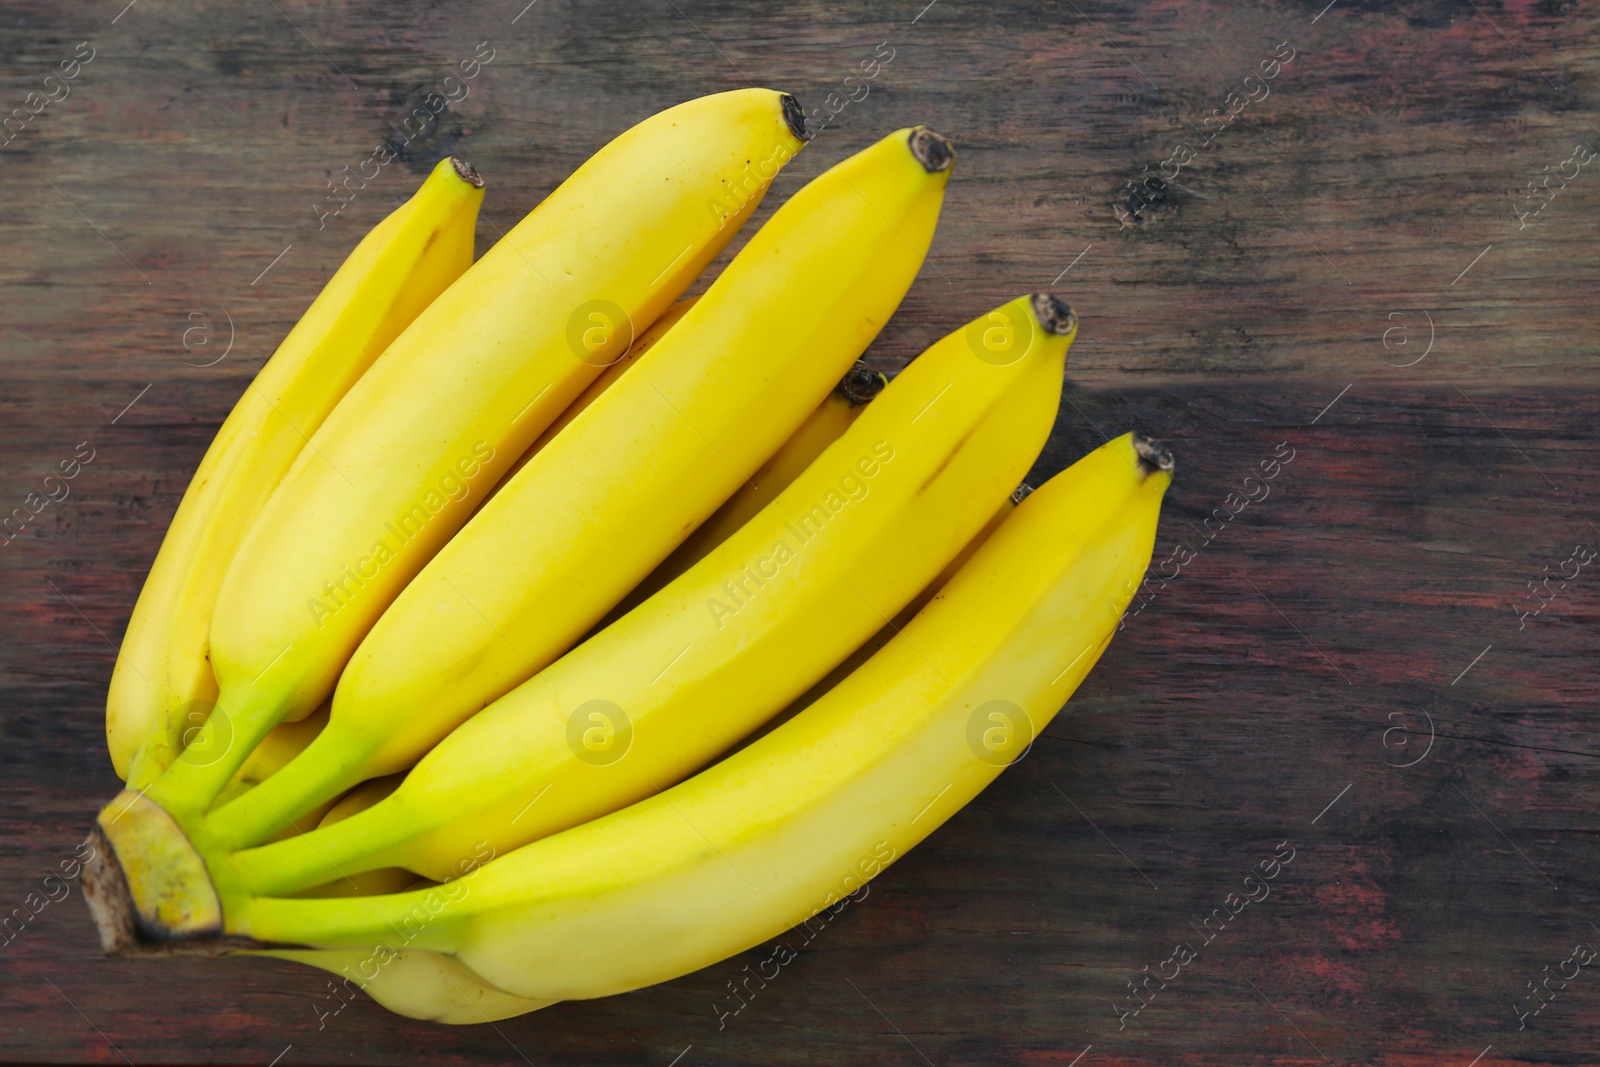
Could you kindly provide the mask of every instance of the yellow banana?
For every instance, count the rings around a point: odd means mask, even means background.
[[[1024,484],[1002,503],[983,526],[938,575],[892,619],[847,658],[781,712],[729,750],[729,754],[749,745],[776,729],[831,690],[873,656],[909,623],[968,561],[1015,508],[1016,504],[1034,490]]]
[[[306,442],[343,395],[396,336],[472,262],[474,229],[484,182],[464,160],[442,160],[415,195],[376,226],[357,246],[243,393],[202,460],[174,516],[130,618],[113,673],[107,703],[107,742],[116,772],[138,790],[161,773],[209,714],[218,691],[208,658],[208,636],[214,603],[225,571],[252,521]]]
[[[698,295],[683,298],[664,311],[624,354],[609,364],[545,430],[518,463],[523,466],[535,451],[541,448],[608,389],[667,333],[700,299]]]
[[[937,595],[940,589],[957,573],[1013,511],[1017,503],[1033,490],[1024,484],[1002,503],[973,537],[938,575],[889,622],[801,699],[807,705],[835,685],[876,653]]]
[[[489,985],[454,957],[425,950],[373,948],[333,950],[300,949],[255,951],[239,953],[281,958],[317,967],[334,975],[340,983],[329,983],[329,995],[316,1009],[320,1022],[325,1026],[327,1016],[342,1011],[347,998],[359,990],[393,1012],[413,1018],[445,1023],[468,1024],[495,1021],[545,1007],[547,1003],[515,997]],[[341,880],[305,897],[350,897],[392,893],[417,886],[416,875],[396,869],[367,871]],[[367,808],[389,794],[399,783],[397,776],[365,783],[335,804],[321,820],[324,826]]]
[[[474,1024],[498,1021],[548,1006],[549,1002],[516,997],[489,985],[453,956],[424,950],[369,948],[335,950],[273,950],[239,953],[280,958],[321,968],[341,980],[337,985],[329,981],[329,993],[315,1008],[322,1029],[329,1017],[338,1014],[357,988],[394,1013],[415,1019],[450,1024]]]
[[[207,816],[207,831],[225,848],[253,846],[291,820],[362,780],[409,767],[456,726],[558,658],[743,484],[811,414],[886,323],[916,276],[933,235],[952,156],[942,137],[920,128],[898,131],[829,170],[796,193],[744,247],[697,303],[640,359],[544,446],[402,591],[358,647],[338,682],[328,727],[301,756],[248,794]],[[798,300],[809,308],[803,319],[793,315]]]
[[[279,721],[308,712],[326,697],[357,644],[384,608],[472,512],[486,491],[562,409],[633,339],[629,323],[653,321],[720,250],[759,200],[772,174],[803,145],[794,98],[766,89],[748,89],[692,100],[643,121],[597,153],[436,300],[393,342],[320,427],[263,508],[227,570],[214,608],[209,647],[219,689],[217,709],[184,752],[149,788],[148,796],[190,829],[261,737]]]
[[[1151,555],[1161,502],[1173,466],[1171,454],[1132,433],[1111,442],[1051,480],[1021,503],[906,629],[842,683],[775,732],[665,793],[508,853],[448,886],[378,898],[335,901],[253,899],[231,916],[230,930],[264,940],[329,947],[393,944],[398,930],[417,930],[406,946],[450,953],[493,987],[536,1002],[607,996],[674,978],[775,938],[854,892],[948,819],[1026,750],[1106,648]]]
[[[610,386],[679,319],[698,300],[698,296],[689,296],[675,303],[640,334],[628,351],[605,368],[557,417],[507,471],[485,497],[479,507],[479,511],[506,485],[510,482],[543,446]]]
[[[1040,295],[1019,298],[936,343],[896,378],[839,439],[762,512],[656,596],[460,727],[424,757],[393,795],[366,811],[306,835],[239,852],[212,867],[225,903],[241,884],[248,892],[279,895],[372,867],[402,866],[442,882],[482,846],[500,852],[618,808],[689,774],[798,696],[876,631],[953,558],[1032,463],[1054,422],[1075,316],[1058,298]]]
[[[389,795],[400,784],[401,776],[393,775],[368,781],[348,793],[332,806],[319,825],[328,825],[367,809]]]
[[[700,526],[614,609],[608,621],[614,621],[692,566],[771,502],[786,487],[850,426],[865,404],[878,394],[889,379],[859,361],[793,434],[711,517]]]

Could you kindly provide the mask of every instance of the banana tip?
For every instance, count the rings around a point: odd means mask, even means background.
[[[1060,297],[1049,293],[1035,293],[1032,298],[1033,311],[1038,321],[1044,329],[1053,334],[1061,336],[1069,336],[1077,329],[1078,321],[1075,311]]]
[[[881,373],[873,371],[863,362],[857,361],[836,386],[836,390],[843,399],[856,406],[864,405],[876,397],[887,384],[887,377]]]
[[[485,182],[481,175],[471,163],[459,157],[452,157],[451,161],[456,174],[469,184],[476,188],[484,188]]]
[[[1019,484],[1009,497],[1013,505],[1019,505],[1029,496],[1035,491],[1034,487],[1025,482]]]
[[[795,96],[788,93],[780,93],[783,118],[789,130],[797,140],[804,142],[809,141],[813,135],[807,126],[804,109]]]
[[[917,127],[909,134],[908,143],[911,154],[929,173],[936,173],[950,169],[954,158],[954,151],[952,143],[949,139],[925,127]]]
[[[1147,475],[1162,471],[1170,474],[1175,471],[1175,459],[1172,452],[1156,439],[1140,432],[1135,432],[1132,436],[1134,449],[1141,467]]]

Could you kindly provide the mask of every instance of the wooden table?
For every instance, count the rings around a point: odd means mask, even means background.
[[[1039,476],[1134,425],[1169,438],[1181,462],[1157,544],[1158,565],[1182,541],[1198,555],[1144,605],[1030,755],[832,923],[722,1029],[712,1004],[764,948],[660,987],[475,1028],[415,1024],[360,1001],[318,1027],[321,973],[266,961],[105,962],[79,900],[52,902],[0,949],[0,1060],[140,1063],[929,1064],[1567,1064],[1600,1062],[1600,976],[1583,970],[1534,1016],[1528,989],[1600,935],[1595,652],[1600,580],[1593,566],[1529,592],[1600,533],[1583,481],[1595,473],[1598,167],[1572,163],[1576,144],[1600,147],[1600,19],[1593,3],[1196,3],[598,3],[176,5],[9,5],[1,30],[8,109],[77,53],[77,77],[2,148],[4,503],[20,504],[57,462],[92,449],[70,491],[3,549],[1,911],[43,888],[116,785],[104,750],[101,711],[116,644],[179,494],[232,401],[351,246],[444,153],[468,155],[489,178],[480,249],[611,136],[663,105],[755,80],[819,105],[876,50],[893,58],[779,179],[762,217],[808,177],[890,129],[923,121],[954,138],[960,155],[931,259],[871,357],[886,369],[1002,298],[1055,284],[1083,315],[1070,389]],[[467,98],[319,230],[329,178],[367,158],[399,115],[482,42],[494,53]],[[1256,501],[1207,538],[1202,524],[1263,460],[1294,455]],[[1260,861],[1289,854],[1264,899],[1203,927]],[[1129,985],[1164,970],[1180,942],[1195,953],[1178,977],[1135,1000]]]

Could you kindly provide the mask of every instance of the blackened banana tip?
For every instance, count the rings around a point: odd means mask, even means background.
[[[795,96],[787,93],[780,93],[783,117],[788,128],[795,138],[803,142],[809,141],[813,135],[807,126],[804,109]]]
[[[1019,505],[1030,495],[1035,491],[1033,487],[1024,482],[1019,484],[1017,488],[1010,494],[1010,499],[1013,505]]]
[[[451,161],[456,174],[475,188],[484,188],[485,182],[481,175],[471,163],[459,157],[452,157]]]
[[[911,155],[930,173],[937,173],[949,169],[953,163],[954,153],[952,142],[947,138],[925,127],[917,127],[911,131],[908,140]]]
[[[887,384],[887,377],[881,373],[873,371],[862,362],[857,361],[836,386],[836,390],[842,398],[854,405],[864,405],[876,397]]]
[[[1077,328],[1078,320],[1074,310],[1058,296],[1048,293],[1035,293],[1032,298],[1033,310],[1037,320],[1046,331],[1063,337],[1072,334]]]
[[[1175,471],[1175,459],[1172,452],[1154,438],[1135,430],[1133,434],[1133,445],[1140,465],[1147,475],[1160,471],[1171,473]]]

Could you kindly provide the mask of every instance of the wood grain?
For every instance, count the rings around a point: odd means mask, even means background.
[[[480,1027],[412,1024],[359,1001],[318,1027],[319,973],[270,961],[106,962],[78,899],[49,902],[0,948],[0,1057],[10,1062],[553,1064],[1461,1064],[1600,1063],[1600,978],[1584,970],[1520,1030],[1516,1004],[1581,941],[1600,946],[1594,819],[1600,792],[1593,672],[1600,578],[1586,569],[1534,617],[1525,584],[1600,537],[1586,482],[1597,473],[1594,327],[1600,170],[1586,166],[1530,221],[1513,214],[1525,183],[1600,140],[1600,8],[1576,2],[1095,3],[535,3],[177,5],[110,1],[0,10],[3,114],[85,40],[96,50],[70,88],[1,149],[0,444],[8,509],[86,441],[95,456],[20,537],[0,548],[1,913],[47,897],[113,779],[100,721],[115,645],[186,481],[234,399],[348,250],[445,153],[468,155],[489,180],[479,247],[486,247],[603,142],[652,111],[701,92],[768,83],[816,107],[883,42],[894,57],[780,178],[757,221],[812,175],[892,128],[925,122],[956,140],[957,167],[929,265],[871,354],[886,369],[1001,299],[1055,284],[1083,316],[1066,404],[1038,477],[1135,425],[1169,439],[1181,464],[1156,546],[1158,563],[1182,543],[1197,555],[1142,608],[1027,758],[819,933],[745,1009],[720,1025],[712,1005],[768,946],[659,987]],[[320,230],[327,178],[367,157],[413,101],[485,40],[495,53],[465,100]],[[1284,841],[1294,860],[1208,944],[1196,929]],[[1207,148],[1203,123],[1285,41],[1295,56]],[[1294,452],[1262,498],[1206,538],[1204,520],[1283,446]],[[1111,206],[1185,143],[1196,156],[1125,225]],[[1134,1017],[1128,984],[1158,969],[1184,941],[1196,957]]]

